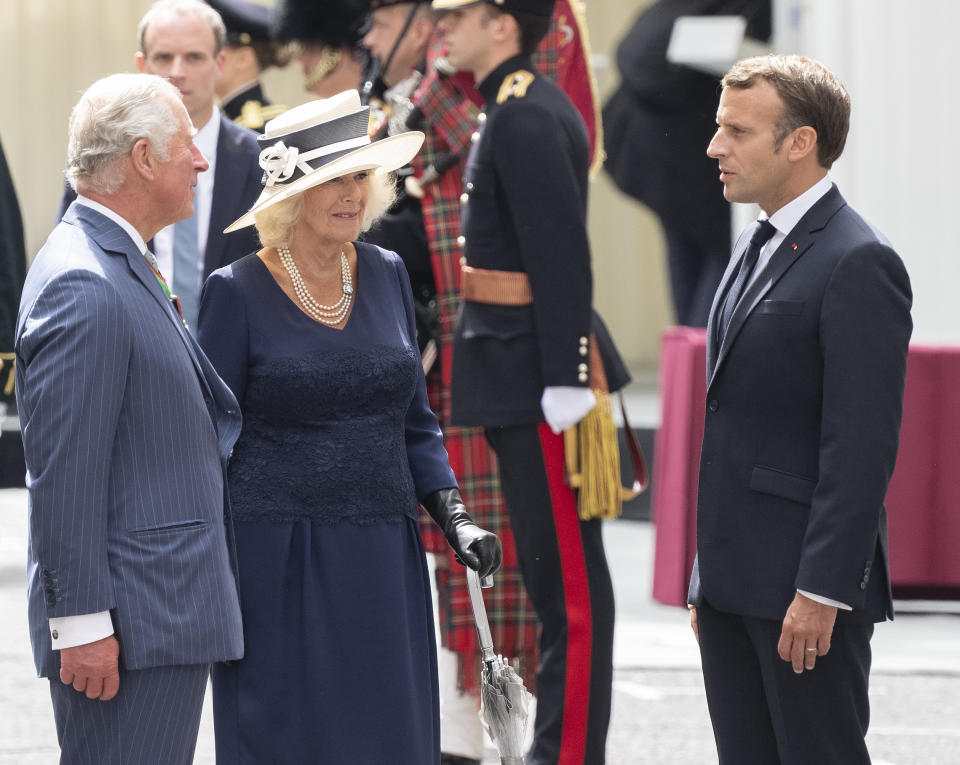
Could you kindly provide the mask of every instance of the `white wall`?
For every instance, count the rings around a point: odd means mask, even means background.
[[[852,97],[851,130],[845,151],[831,173],[848,201],[889,238],[906,263],[914,289],[914,342],[960,344],[960,311],[957,296],[960,285],[960,248],[954,226],[960,212],[958,129],[960,125],[960,78],[956,56],[956,36],[960,26],[960,2],[945,0],[777,0],[778,50],[816,57],[841,77]]]

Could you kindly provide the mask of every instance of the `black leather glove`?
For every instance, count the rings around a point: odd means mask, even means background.
[[[478,527],[467,512],[457,488],[446,488],[434,492],[424,498],[421,504],[430,516],[440,527],[461,563],[478,572],[481,578],[493,573],[500,567],[502,560],[502,546],[496,535]]]

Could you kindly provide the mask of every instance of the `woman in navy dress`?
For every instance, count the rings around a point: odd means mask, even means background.
[[[416,340],[411,288],[398,255],[354,240],[389,205],[393,181],[384,173],[408,162],[419,148],[423,134],[410,133],[370,144],[366,138],[367,115],[355,90],[326,100],[305,104],[268,123],[261,144],[267,186],[252,210],[227,230],[255,223],[265,248],[213,273],[203,289],[199,325],[200,343],[241,404],[245,424],[230,461],[229,485],[244,623],[245,653],[243,660],[213,668],[217,761],[223,765],[431,765],[440,761],[436,651],[429,581],[417,520],[420,503],[440,525],[461,560],[484,575],[498,568],[501,553],[497,537],[475,526],[462,505],[435,417],[429,408]]]

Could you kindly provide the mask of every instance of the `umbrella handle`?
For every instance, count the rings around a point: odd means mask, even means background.
[[[466,572],[469,593],[481,649],[483,661],[487,662],[495,659],[492,636],[481,591],[481,581],[476,571],[468,568]]]

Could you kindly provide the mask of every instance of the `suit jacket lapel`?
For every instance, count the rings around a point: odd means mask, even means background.
[[[723,296],[725,295],[730,283],[735,277],[738,265],[748,244],[747,233],[751,228],[747,227],[740,235],[733,249],[734,254],[729,261],[714,297],[708,318],[706,350],[707,348],[707,376],[709,380],[716,364],[719,349],[716,342],[720,308]]]
[[[136,278],[140,281],[151,297],[159,303],[165,314],[175,327],[189,354],[207,396],[211,394],[209,382],[197,355],[194,342],[188,333],[180,317],[166,296],[142,253],[139,252],[128,234],[119,226],[104,215],[84,205],[73,203],[64,216],[65,221],[78,223],[103,250],[125,257],[129,268]]]
[[[247,129],[232,124],[221,113],[216,156],[216,163],[212,197],[210,221],[204,258],[204,279],[223,264],[224,252],[226,248],[226,239],[222,232],[233,220],[235,216],[231,217],[241,206],[240,201],[245,189],[245,180],[251,159],[247,153],[240,150],[240,137],[236,131],[243,131]]]
[[[749,316],[764,297],[805,251],[815,244],[817,234],[823,230],[829,221],[846,203],[835,186],[814,204],[787,235],[755,280],[746,290],[733,313],[722,345],[711,359],[709,348],[716,348],[715,331],[708,339],[708,388]],[[714,306],[711,312],[711,326],[715,322],[718,301],[715,297]],[[726,285],[731,273],[729,265],[721,286]]]

